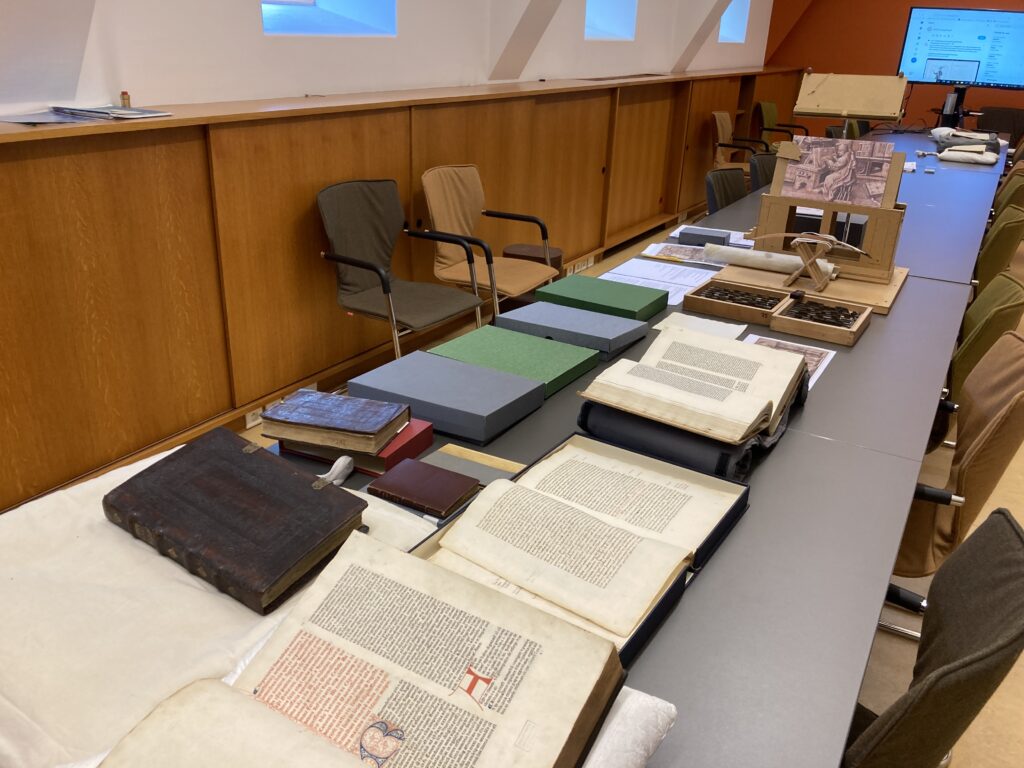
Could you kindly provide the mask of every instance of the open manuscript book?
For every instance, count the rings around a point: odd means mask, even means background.
[[[745,510],[747,488],[581,436],[576,434],[513,482],[502,480],[492,482],[454,523],[413,552],[438,565],[507,594],[609,640],[621,650],[668,589],[674,584],[725,517]]]
[[[805,361],[800,355],[682,329],[663,330],[639,362],[620,360],[600,374],[581,394],[584,398],[685,430],[732,444],[739,444],[763,430],[774,434],[788,405],[794,397],[806,369]]]
[[[193,683],[162,703],[109,754],[102,768],[178,768],[259,768],[274,766],[375,766],[379,768],[538,768],[575,766],[620,685],[624,674],[613,644],[537,610],[355,532],[231,687],[216,680]]]

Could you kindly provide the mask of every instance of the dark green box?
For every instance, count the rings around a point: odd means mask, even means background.
[[[667,307],[668,291],[578,275],[573,275],[537,289],[534,294],[537,300],[590,310],[631,319],[646,321]]]

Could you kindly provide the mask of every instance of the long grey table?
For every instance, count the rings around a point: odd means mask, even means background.
[[[838,766],[905,521],[912,499],[938,395],[957,336],[988,203],[960,199],[954,191],[975,189],[965,183],[928,200],[935,188],[923,184],[903,189],[910,210],[934,204],[935,214],[907,216],[899,253],[916,276],[909,278],[889,317],[876,317],[855,348],[842,348],[794,338],[839,352],[780,443],[751,476],[751,508],[631,668],[630,684],[677,704],[680,719],[655,757],[654,766]],[[573,430],[581,401],[576,395],[605,365],[548,400],[540,411],[492,442],[485,451],[523,462],[534,461]],[[702,224],[743,230],[755,223],[759,200],[753,195],[705,220]],[[942,221],[949,247],[934,258],[923,259],[923,249],[908,245],[931,220]],[[962,175],[980,179],[990,197],[995,183],[983,169],[967,168]],[[653,334],[623,355],[638,359],[651,342]],[[788,339],[758,325],[749,331]],[[971,232],[954,238],[956,228],[965,222]]]

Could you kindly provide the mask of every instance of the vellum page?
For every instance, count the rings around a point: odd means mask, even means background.
[[[354,533],[235,685],[349,753],[392,768],[465,768],[502,765],[529,768],[553,765],[614,651],[611,644],[447,571]]]
[[[772,404],[763,398],[756,398],[732,388],[720,386],[681,372],[690,370],[670,363],[657,366],[620,359],[603,372],[581,393],[583,397],[663,423],[730,443],[737,444],[769,423]]]
[[[487,569],[462,557],[440,546],[437,551],[427,559],[431,562],[454,573],[498,591],[528,605],[532,606],[610,641],[620,650],[629,637],[615,634],[580,616],[534,594],[518,586]]]
[[[517,484],[540,491],[586,509],[605,522],[624,527],[637,534],[671,544],[691,553],[698,548],[730,509],[743,490],[742,486],[575,434],[555,452],[537,464],[518,480]]]
[[[574,506],[528,488],[501,480],[490,483],[442,538],[441,545],[533,593],[575,613],[619,635],[629,635],[690,557],[689,551],[635,534],[619,525],[612,525]]]
[[[801,258],[795,255],[773,252],[740,248],[709,243],[703,247],[708,258],[723,263],[787,274],[803,268],[804,264]],[[834,268],[833,264],[823,259],[817,259],[817,264],[824,274],[831,278]]]
[[[333,745],[249,696],[219,681],[201,680],[184,688],[162,703],[123,740],[101,764],[101,768],[181,768],[283,768],[288,765],[306,768],[357,768],[363,764],[355,756],[343,754]]]

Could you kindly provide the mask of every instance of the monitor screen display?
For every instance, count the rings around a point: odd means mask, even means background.
[[[911,9],[899,70],[913,83],[936,83],[1011,88],[1024,88],[1024,11],[1006,11],[916,7]]]

